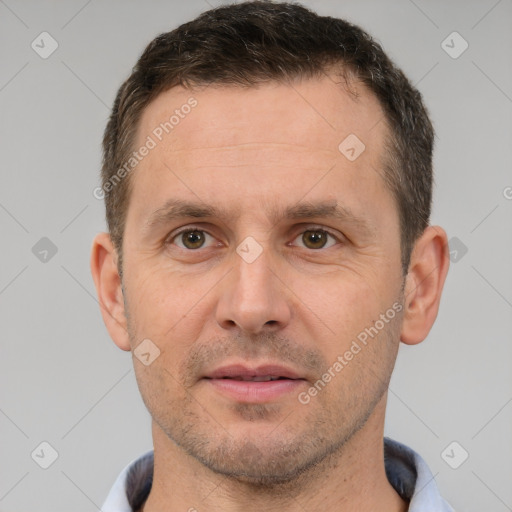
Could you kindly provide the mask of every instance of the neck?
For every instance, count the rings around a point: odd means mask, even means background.
[[[142,510],[146,512],[203,511],[237,511],[250,512],[264,510],[268,512],[292,512],[338,510],[346,512],[367,512],[375,510],[386,510],[392,512],[405,512],[409,508],[389,483],[385,472],[383,446],[383,429],[385,405],[384,401],[378,405],[365,425],[337,452],[329,456],[316,466],[291,482],[275,485],[270,488],[236,480],[213,472],[180,448],[153,422],[154,458],[153,486],[147,501]]]

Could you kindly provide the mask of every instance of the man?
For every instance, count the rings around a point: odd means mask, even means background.
[[[448,267],[446,232],[430,223],[433,130],[419,94],[366,33],[343,20],[321,17],[298,5],[250,2],[214,9],[151,42],[119,91],[105,132],[102,176],[109,232],[96,236],[90,261],[104,320],[114,342],[123,350],[131,350],[139,389],[151,415],[154,449],[123,470],[102,508],[104,512],[144,511],[149,512],[238,510],[435,512],[453,510],[439,495],[429,469],[419,455],[403,445],[383,437],[387,390],[400,343],[420,344],[435,320]]]

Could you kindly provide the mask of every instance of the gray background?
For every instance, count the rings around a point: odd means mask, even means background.
[[[119,1],[30,1],[0,0],[0,124],[1,158],[0,217],[2,240],[0,275],[1,352],[0,363],[0,511],[97,511],[121,468],[151,446],[150,423],[135,382],[130,355],[117,349],[104,329],[89,269],[89,254],[93,235],[104,228],[103,205],[91,192],[99,185],[100,140],[115,93],[147,43],[157,34],[173,28],[219,2],[214,0],[125,2]],[[386,433],[416,449],[427,461],[444,496],[460,511],[512,511],[512,342],[512,199],[512,65],[512,1],[343,1],[313,0],[304,2],[322,14],[337,15],[356,22],[373,34],[422,91],[436,127],[436,183],[433,222],[444,226],[455,250],[438,320],[427,341],[416,347],[402,346],[391,385]],[[440,45],[455,30],[469,43],[469,48],[455,60]],[[45,60],[30,46],[46,30],[60,46]],[[37,465],[51,460],[49,448],[37,448],[45,440],[59,453],[56,461],[46,470]],[[32,248],[45,236],[58,248],[56,254],[42,252],[47,240]],[[461,50],[461,40],[447,40],[453,51]],[[454,440],[459,444],[443,458],[442,453]],[[470,457],[454,470],[463,459],[465,449]]]

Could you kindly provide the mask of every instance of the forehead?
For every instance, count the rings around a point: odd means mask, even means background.
[[[307,149],[326,150],[337,156],[340,142],[351,134],[355,134],[366,146],[371,145],[377,149],[381,145],[383,133],[386,129],[385,117],[379,102],[375,95],[360,82],[350,81],[348,90],[344,81],[327,74],[320,78],[298,80],[290,84],[270,82],[249,87],[229,86],[214,84],[202,88],[190,89],[175,87],[158,95],[144,110],[138,129],[138,142],[142,143],[148,135],[165,138],[161,142],[170,150],[177,151],[192,148],[211,147],[207,144],[213,141],[216,147],[254,143],[292,144]]]
[[[162,93],[151,102],[143,113],[137,133],[136,148],[142,147],[151,140],[152,148],[137,166],[132,176],[132,200],[136,203],[137,217],[147,217],[171,197],[187,197],[222,206],[230,205],[234,211],[260,210],[271,204],[295,203],[307,194],[309,199],[339,199],[339,194],[348,206],[364,193],[370,195],[383,188],[382,165],[386,127],[384,114],[376,97],[362,84],[353,82],[348,93],[343,82],[327,75],[320,78],[303,80],[287,84],[271,82],[252,87],[223,86],[215,85],[193,89],[176,87]],[[388,206],[389,198],[384,198],[379,206]]]

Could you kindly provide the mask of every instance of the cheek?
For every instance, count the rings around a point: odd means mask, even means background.
[[[299,297],[304,301],[299,307],[303,309],[305,314],[312,319],[310,329],[314,338],[316,328],[320,328],[325,334],[326,344],[325,349],[329,351],[334,359],[340,353],[349,348],[352,341],[366,328],[370,326],[393,304],[394,300],[391,293],[385,293],[389,288],[374,279],[346,271],[341,271],[316,281],[319,286],[311,287],[311,279],[304,278],[301,284],[303,291]]]
[[[185,402],[187,398],[187,394],[182,386],[177,384],[178,379],[175,368],[169,365],[166,360],[164,353],[149,366],[145,366],[137,361],[135,361],[135,373],[138,386],[143,400],[152,417],[158,421],[162,420],[164,415],[170,411],[175,411],[177,407],[181,407]]]
[[[179,350],[181,345],[186,346],[194,337],[201,325],[200,319],[205,315],[204,308],[206,303],[203,299],[207,291],[217,282],[206,275],[199,277],[181,276],[177,273],[155,268],[131,273],[137,276],[128,284],[127,291],[129,299],[129,311],[135,325],[138,337],[147,337],[158,343],[165,345],[170,342]],[[138,267],[143,270],[143,264]]]
[[[325,397],[327,404],[331,399],[334,403],[339,402],[341,406],[357,408],[375,397],[380,397],[387,388],[393,369],[399,344],[399,328],[401,320],[398,315],[392,319],[388,318],[388,323],[374,318],[364,323],[364,327],[354,326],[350,335],[337,339],[336,347],[332,347],[331,353],[328,359],[329,367],[321,380],[329,380],[333,383],[328,385],[328,392]]]

